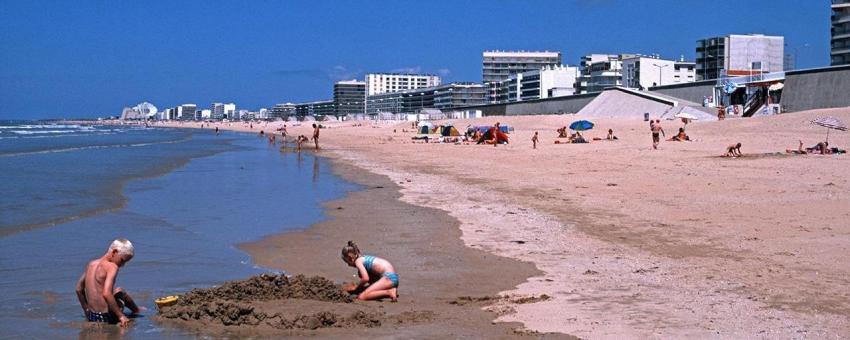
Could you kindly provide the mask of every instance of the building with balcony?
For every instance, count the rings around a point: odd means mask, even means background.
[[[339,81],[334,84],[334,102],[336,110],[335,116],[357,115],[361,115],[365,113],[366,83],[361,81],[353,80],[347,81]]]
[[[831,64],[833,66],[850,64],[850,0],[832,0],[831,9],[832,9],[831,24]]]
[[[367,114],[374,115],[385,113],[414,113],[426,108],[434,108],[442,110],[450,110],[457,107],[481,105],[486,103],[485,93],[486,93],[484,85],[475,83],[451,83],[433,87],[416,89],[398,92],[393,92],[367,96]]]
[[[717,79],[726,76],[739,76],[772,72],[779,72],[784,71],[784,36],[768,36],[760,34],[751,34],[743,35],[733,34],[728,36],[714,37],[698,40],[696,50],[696,70],[697,80]]]
[[[273,106],[273,108],[269,111],[268,116],[269,119],[275,119],[280,118],[285,119],[296,115],[296,104],[290,103],[280,103]]]
[[[423,74],[409,74],[387,73],[371,73],[366,75],[366,94],[370,96],[383,93],[404,91],[437,86],[441,84],[440,76]]]
[[[576,93],[575,85],[580,72],[577,67],[562,65],[555,66],[545,66],[540,69],[528,71],[516,74],[503,81],[498,82],[498,87],[496,91],[496,100],[501,103],[548,98],[558,96],[572,95]]]
[[[577,85],[578,93],[600,92],[607,87],[622,86],[622,61],[626,59],[637,57],[637,54],[592,54],[581,57],[580,65],[580,73]]]
[[[215,120],[228,119],[233,119],[234,115],[236,115],[236,105],[233,103],[223,104],[225,103],[211,103],[211,111],[212,117],[210,118]]]
[[[651,87],[691,82],[695,82],[695,63],[692,62],[667,60],[651,56],[636,56],[622,60],[622,86],[630,88],[643,89],[647,89]]]
[[[482,79],[483,83],[488,84],[488,98],[489,102],[498,102],[498,91],[505,84],[499,84],[512,76],[519,73],[530,71],[538,70],[544,67],[561,65],[561,52],[541,51],[484,51],[482,55]]]
[[[319,101],[309,102],[304,103],[296,104],[296,117],[315,116],[324,116],[329,115],[334,116],[336,113],[334,102],[333,100],[323,100]]]

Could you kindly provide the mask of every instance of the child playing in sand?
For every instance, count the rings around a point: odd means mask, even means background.
[[[123,289],[114,287],[119,269],[132,259],[134,255],[134,248],[131,241],[120,238],[113,241],[105,255],[88,263],[76,286],[76,293],[82,308],[88,321],[115,324],[127,326],[129,322],[123,311],[125,306],[129,308],[133,314],[138,314],[141,310]]]
[[[741,143],[736,143],[738,144],[729,145],[727,148],[727,153],[724,155],[727,157],[741,157],[742,155],[741,151],[740,149],[742,145]]]
[[[301,152],[303,143],[309,141],[309,140],[306,136],[302,135],[299,135],[296,140],[297,150],[299,152]]]
[[[344,286],[343,289],[347,292],[352,294],[357,293],[360,300],[374,300],[388,297],[395,303],[398,297],[397,290],[399,283],[399,279],[391,263],[384,259],[369,255],[362,255],[356,244],[352,241],[348,241],[347,245],[342,248],[341,255],[344,262],[350,266],[358,269],[359,283],[352,283]]]
[[[538,142],[538,133],[536,130],[532,138],[533,148],[534,149],[536,149],[536,146]]]

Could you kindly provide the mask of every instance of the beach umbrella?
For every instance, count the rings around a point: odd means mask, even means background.
[[[569,125],[569,129],[577,131],[581,131],[593,129],[594,125],[592,122],[585,120],[578,120]]]
[[[817,125],[822,126],[827,128],[827,133],[826,142],[828,142],[829,130],[833,129],[841,131],[847,131],[847,125],[841,121],[834,117],[828,116],[826,117],[820,117],[812,121],[811,123]]]

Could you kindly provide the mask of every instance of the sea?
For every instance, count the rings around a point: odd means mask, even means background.
[[[332,174],[330,163],[311,152],[281,152],[278,145],[270,145],[267,139],[251,133],[220,132],[207,129],[148,128],[135,125],[102,126],[38,121],[0,121],[0,296],[0,338],[83,338],[120,335],[132,338],[195,338],[198,333],[158,323],[151,318],[156,312],[154,299],[274,270],[257,266],[237,245],[282,232],[303,229],[326,218],[320,203],[341,197],[359,187]],[[87,326],[73,289],[87,262],[103,255],[114,238],[126,237],[135,245],[136,257],[120,270],[117,285],[126,289],[146,311],[129,328]]]

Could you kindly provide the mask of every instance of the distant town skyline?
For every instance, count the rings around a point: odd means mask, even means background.
[[[594,0],[565,2],[453,2],[449,1],[386,3],[313,2],[209,3],[199,1],[126,3],[95,1],[67,4],[42,1],[5,2],[0,11],[0,59],[0,119],[26,119],[91,117],[120,114],[122,108],[145,100],[164,108],[192,102],[205,109],[213,102],[235,102],[238,107],[253,110],[285,102],[300,102],[331,99],[336,80],[363,80],[366,73],[426,73],[440,76],[443,83],[466,81],[482,82],[481,53],[487,50],[545,50],[562,52],[562,63],[576,66],[583,55],[594,53],[625,53],[658,54],[663,58],[694,60],[697,40],[721,35],[755,33],[784,36],[787,54],[796,54],[796,68],[829,66],[830,1],[755,0],[737,3],[662,0],[645,2]]]

